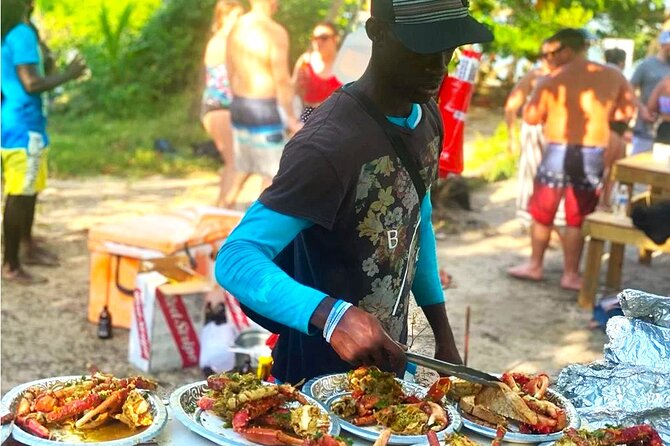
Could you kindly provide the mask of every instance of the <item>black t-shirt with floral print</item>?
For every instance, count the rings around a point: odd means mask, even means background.
[[[352,98],[341,92],[336,92],[314,112],[305,126],[285,147],[279,171],[272,184],[260,197],[260,203],[277,212],[309,220],[315,224],[301,233],[274,261],[296,281],[339,299],[349,301],[376,316],[390,335],[401,342],[406,342],[409,295],[414,275],[419,243],[420,202],[410,177],[398,158],[382,129]],[[271,327],[280,332],[280,339],[273,353],[274,358],[273,375],[282,381],[295,382],[323,374],[347,371],[352,367],[340,359],[319,333],[311,337],[286,327]],[[414,130],[398,127],[401,136],[419,168],[428,190],[436,177],[443,130],[436,103],[432,101],[422,107],[422,119]]]

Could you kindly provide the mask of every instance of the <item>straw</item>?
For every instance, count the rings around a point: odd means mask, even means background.
[[[471,308],[469,305],[466,307],[465,320],[465,328],[464,351],[464,365],[468,366],[467,365],[468,361],[469,347],[470,322]]]

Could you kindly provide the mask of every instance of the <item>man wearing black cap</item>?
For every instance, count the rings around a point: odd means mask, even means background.
[[[217,256],[216,277],[220,284],[238,298],[255,320],[280,335],[274,351],[273,375],[281,381],[295,382],[323,374],[346,371],[361,363],[401,372],[406,360],[401,344],[407,341],[410,289],[435,334],[435,357],[452,362],[461,362],[447,317],[438,274],[435,240],[431,222],[430,185],[436,180],[439,151],[442,146],[443,130],[434,97],[438,91],[454,49],[460,45],[493,40],[490,31],[469,16],[467,0],[372,0],[372,16],[365,25],[373,48],[369,65],[360,79],[335,93],[313,113],[305,127],[287,144],[274,182],[248,211]]]

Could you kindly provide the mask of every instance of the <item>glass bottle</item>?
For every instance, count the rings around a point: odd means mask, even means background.
[[[104,306],[99,316],[98,329],[97,334],[100,339],[108,339],[112,337],[112,320],[111,315],[108,310],[107,306]]]

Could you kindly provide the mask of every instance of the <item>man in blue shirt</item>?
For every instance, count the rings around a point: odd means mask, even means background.
[[[83,73],[86,67],[81,58],[76,58],[63,72],[45,76],[43,72],[39,41],[34,29],[26,22],[30,4],[27,0],[5,0],[1,3],[2,21],[2,56],[1,89],[2,93],[1,124],[1,141],[2,171],[5,191],[7,195],[3,219],[4,249],[2,272],[3,280],[26,284],[46,281],[29,273],[21,267],[19,260],[19,247],[23,242],[28,248],[27,263],[47,265],[54,265],[54,259],[43,250],[34,247],[31,234],[37,195],[46,185],[46,155],[48,144],[46,129],[46,119],[40,94],[78,77]]]
[[[635,154],[652,150],[655,135],[653,123],[654,119],[650,114],[647,108],[647,102],[653,90],[664,77],[670,75],[670,31],[664,29],[658,37],[658,42],[659,48],[657,54],[647,57],[635,70],[630,81],[633,86],[639,93],[638,114],[633,129],[632,154]]]
[[[400,344],[407,341],[410,290],[426,317],[435,337],[435,358],[461,363],[446,313],[439,277],[429,195],[424,193],[437,178],[437,164],[444,132],[434,99],[456,46],[492,40],[490,31],[470,17],[467,0],[372,0],[372,16],[366,24],[367,35],[372,41],[372,57],[362,78],[331,95],[312,115],[303,129],[286,145],[277,176],[251,208],[219,252],[216,265],[216,279],[244,305],[253,319],[281,336],[273,352],[272,374],[280,380],[294,383],[326,373],[344,372],[361,363],[401,373],[407,360]],[[393,147],[405,146],[407,155],[402,162]]]

